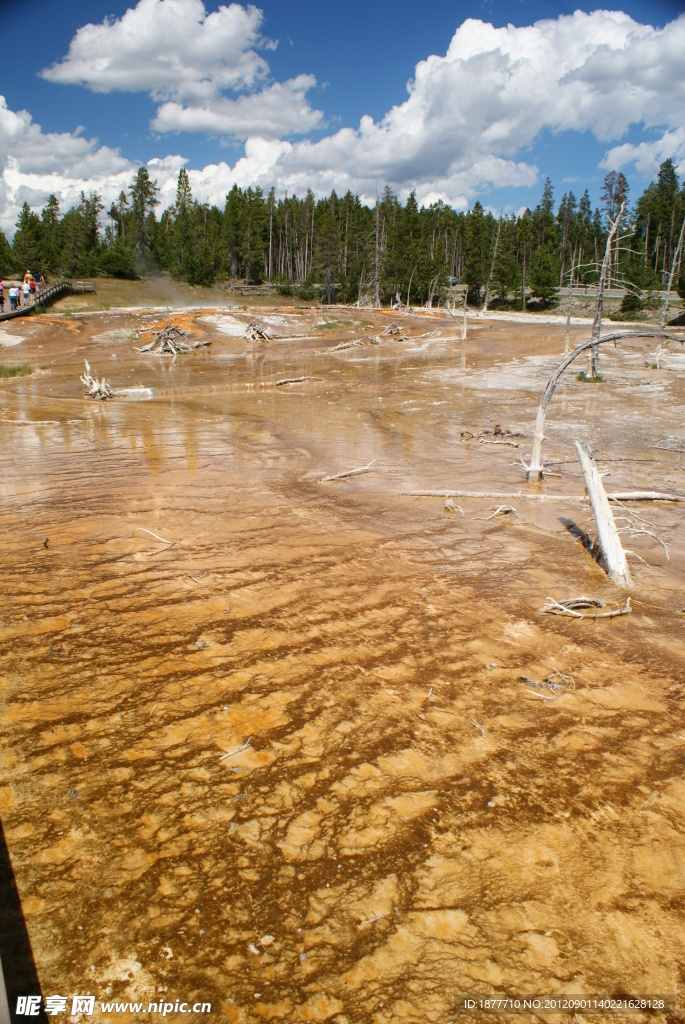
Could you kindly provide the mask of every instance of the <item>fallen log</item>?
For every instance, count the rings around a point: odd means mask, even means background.
[[[455,490],[414,490],[407,492],[399,492],[403,496],[455,498],[456,497],[482,499],[500,499],[505,501],[514,499],[536,501],[586,501],[586,494],[534,494],[521,491],[512,492],[477,491]],[[606,496],[611,501],[658,501],[685,502],[685,495],[653,491],[630,491],[626,492],[614,492]]]
[[[275,382],[276,387],[297,383],[312,379],[321,379],[319,378],[314,378],[310,376],[300,376],[302,377],[280,379]]]
[[[631,587],[632,580],[626,557],[614,520],[610,505],[599,473],[589,448],[576,440],[575,445],[580,462],[586,488],[592,508],[597,528],[599,544],[605,561],[607,573],[612,581],[620,587]]]

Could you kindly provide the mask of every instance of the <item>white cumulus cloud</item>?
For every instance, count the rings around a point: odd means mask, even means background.
[[[391,109],[379,123],[365,116],[356,130],[345,128],[315,143],[303,140],[281,155],[272,173],[282,185],[300,186],[306,181],[316,188],[349,187],[369,198],[387,181],[403,191],[414,185],[420,197],[440,195],[456,204],[485,188],[530,185],[537,179],[537,166],[521,158],[543,131],[588,131],[601,141],[619,140],[632,125],[663,128],[662,139],[651,148],[661,158],[682,153],[682,125],[685,120],[685,77],[682,73],[682,55],[685,51],[685,14],[661,30],[637,23],[624,13],[599,11],[588,14],[578,11],[572,15],[541,21],[531,26],[498,28],[470,18],[458,28],[444,56],[432,55],[417,65],[414,78],[408,85],[408,99]],[[625,148],[621,152],[625,162],[642,156],[641,168],[647,166],[644,153]]]
[[[255,49],[262,43],[260,35],[263,13],[254,6],[243,7],[235,2],[208,15],[202,0],[141,0],[118,19],[106,19],[100,25],[88,24],[78,30],[64,58],[41,73],[47,80],[64,84],[79,84],[98,92],[123,91],[151,93],[156,99],[215,96],[222,89],[251,87],[268,72],[268,65]]]
[[[685,126],[664,132],[658,139],[637,143],[625,143],[610,149],[600,164],[604,168],[616,171],[633,164],[638,172],[646,177],[655,175],[660,164],[668,158],[672,159],[678,168],[685,169]]]
[[[305,134],[322,124],[322,113],[311,108],[305,94],[317,84],[313,76],[302,74],[284,83],[268,84],[268,64],[258,50],[272,48],[277,44],[261,36],[262,12],[254,6],[232,3],[209,14],[201,0],[142,0],[118,19],[106,19],[100,24],[87,24],[77,31],[64,58],[42,72],[43,77],[55,83],[81,85],[97,92],[146,92],[160,105],[151,126],[158,132],[198,131],[244,139],[250,135]],[[239,93],[236,99],[227,97],[226,92]]]
[[[315,77],[308,75],[300,75],[294,79],[268,86],[257,93],[242,95],[234,99],[224,97],[195,104],[183,104],[173,101],[165,102],[158,110],[150,126],[160,133],[175,131],[201,132],[208,135],[225,135],[245,139],[251,136],[270,137],[308,132],[318,127],[322,118],[322,113],[310,107],[305,93],[316,85]]]
[[[310,107],[307,96],[316,82],[304,73],[283,83],[270,83],[262,55],[261,11],[231,3],[208,15],[201,0],[142,0],[121,18],[79,29],[65,58],[44,74],[53,81],[78,82],[95,90],[145,90],[160,103],[152,127],[158,132],[200,132],[246,139],[244,154],[232,166],[223,160],[189,172],[195,197],[222,205],[233,183],[301,193],[309,187],[319,194],[350,189],[369,202],[386,183],[403,195],[415,187],[420,202],[442,199],[461,209],[490,189],[534,185],[540,176],[531,150],[543,132],[588,132],[607,145],[604,168],[634,167],[642,174],[653,174],[661,160],[672,156],[685,172],[685,75],[681,72],[685,44],[685,14],[661,29],[638,23],[622,12],[597,11],[543,20],[525,27],[499,27],[471,18],[457,28],[444,54],[429,56],[417,65],[405,98],[378,121],[364,115],[356,128],[347,126],[318,140],[288,141],[287,136],[319,127],[322,115]],[[43,133],[26,111],[13,112],[0,102],[0,219],[4,228],[14,221],[23,197],[33,205],[53,190],[67,206],[83,190],[95,189],[109,202],[128,184],[134,167],[118,152],[80,133]],[[188,162],[178,154],[148,163],[160,184],[162,203],[172,203],[179,166]]]

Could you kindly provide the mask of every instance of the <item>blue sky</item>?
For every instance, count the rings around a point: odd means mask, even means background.
[[[251,7],[193,0],[93,0],[64,4],[35,0],[31,6],[31,45],[4,45],[0,82],[0,225],[9,235],[23,200],[38,209],[52,190],[67,208],[82,188],[97,190],[110,202],[143,163],[160,182],[163,201],[172,202],[177,169],[185,162],[196,197],[219,203],[234,181],[301,193],[308,184],[318,193],[349,188],[369,199],[388,182],[403,196],[413,187],[426,203],[441,198],[462,209],[479,199],[490,208],[512,210],[538,201],[546,174],[553,179],[556,200],[570,188],[579,195],[587,185],[595,203],[607,168],[621,167],[637,196],[667,155],[685,169],[685,12],[677,0],[627,1],[609,13],[596,4],[487,0],[477,4],[435,2],[427,8],[405,2],[266,0]]]

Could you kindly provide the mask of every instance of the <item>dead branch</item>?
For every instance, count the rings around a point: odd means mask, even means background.
[[[309,376],[300,376],[302,377],[290,378],[284,378],[276,381],[275,384],[276,387],[297,383],[312,379],[320,379]]]
[[[503,445],[518,448],[519,444],[515,442],[505,440],[503,441],[489,440],[485,438],[480,438],[479,441],[480,444],[498,445]]]
[[[221,761],[233,756],[238,753],[246,749],[250,746],[251,740],[249,737],[248,740],[240,746],[222,755],[219,759]]]
[[[537,692],[537,691],[527,688],[526,687],[526,692],[533,696],[538,697],[551,704],[554,701],[554,697],[545,695]]]
[[[365,345],[364,341],[360,339],[353,339],[353,340],[342,342],[337,345],[328,351],[334,352],[341,351],[349,348],[356,347],[360,347]]]
[[[460,506],[456,504],[450,499],[446,501],[444,506],[445,510],[450,511],[459,511],[464,518],[465,514],[463,510]]]
[[[569,599],[562,602],[553,602],[556,608],[562,607],[566,610],[570,609],[574,610],[590,608],[605,608],[604,602],[597,598],[588,597],[581,594],[578,598]],[[554,611],[554,609],[545,607],[542,611]],[[554,599],[548,598],[549,602]]]
[[[491,515],[487,517],[487,521],[491,520],[499,515],[506,515],[510,514],[517,515],[516,509],[514,507],[506,505],[500,505]]]
[[[111,398],[113,393],[110,383],[103,377],[101,380],[91,375],[91,369],[88,361],[84,359],[85,367],[84,374],[79,378],[88,389],[88,396],[93,399],[98,398],[105,400]]]
[[[660,538],[656,532],[630,525],[618,531],[619,535],[625,533],[632,537],[643,535],[650,536],[662,546],[667,561],[671,560],[666,543]],[[639,558],[641,556],[634,556]]]
[[[149,530],[147,528],[135,527],[133,531],[135,533],[136,530],[139,530],[148,534],[154,538],[165,544],[173,545],[173,542],[165,539]]]
[[[398,336],[402,336],[402,329],[394,322],[387,327],[386,327],[383,333],[385,335]]]
[[[583,597],[562,602],[558,602],[548,595],[547,600],[549,604],[543,607],[540,611],[552,614],[565,615],[580,619],[589,619],[610,618],[631,614],[631,597],[627,598],[625,606],[622,608],[599,612],[579,612],[576,608],[595,607],[604,608],[603,602]]]
[[[546,689],[552,692],[555,697],[567,690],[573,692],[576,688],[576,684],[573,677],[553,669],[542,682],[538,683],[536,680],[523,676],[518,680],[523,683],[528,687],[533,687],[533,690],[528,690],[538,696],[543,695],[533,692],[542,689]],[[548,700],[553,700],[554,697],[550,698],[544,697]]]
[[[321,478],[320,482],[328,482],[355,476],[368,472],[375,463],[376,459],[373,459],[368,465],[348,471],[342,472],[338,474],[328,476]]]

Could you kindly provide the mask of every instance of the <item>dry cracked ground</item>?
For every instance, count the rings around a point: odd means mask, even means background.
[[[545,614],[545,600],[591,595],[618,609],[626,602],[578,537],[591,530],[573,440],[589,441],[611,490],[653,487],[685,494],[685,354],[670,352],[659,372],[650,365],[650,341],[637,338],[600,357],[604,384],[583,384],[570,369],[549,410],[545,456],[556,475],[529,486],[524,473],[538,400],[564,346],[563,325],[472,319],[463,342],[460,322],[437,315],[229,308],[173,312],[174,323],[210,346],[173,358],[138,351],[166,321],[154,310],[38,317],[0,329],[1,362],[28,364],[35,373],[0,382],[3,545],[0,650],[0,816],[42,995],[96,994],[95,1020],[149,1020],[142,1011],[104,1012],[99,1001],[207,1001],[211,1014],[167,1014],[169,1020],[444,1024],[457,1019],[458,994],[679,994],[685,982],[684,504],[633,504],[645,532],[630,536],[633,614],[594,621]],[[79,379],[85,358],[118,392],[109,402],[90,401]],[[31,985],[29,959],[17,950],[9,995]],[[4,914],[3,960],[11,956],[22,922]],[[255,316],[271,340],[247,342],[244,331]],[[415,496],[419,490],[480,492],[484,497]],[[630,1021],[682,1019],[675,1013],[610,1017]],[[368,465],[365,474],[323,480]]]

